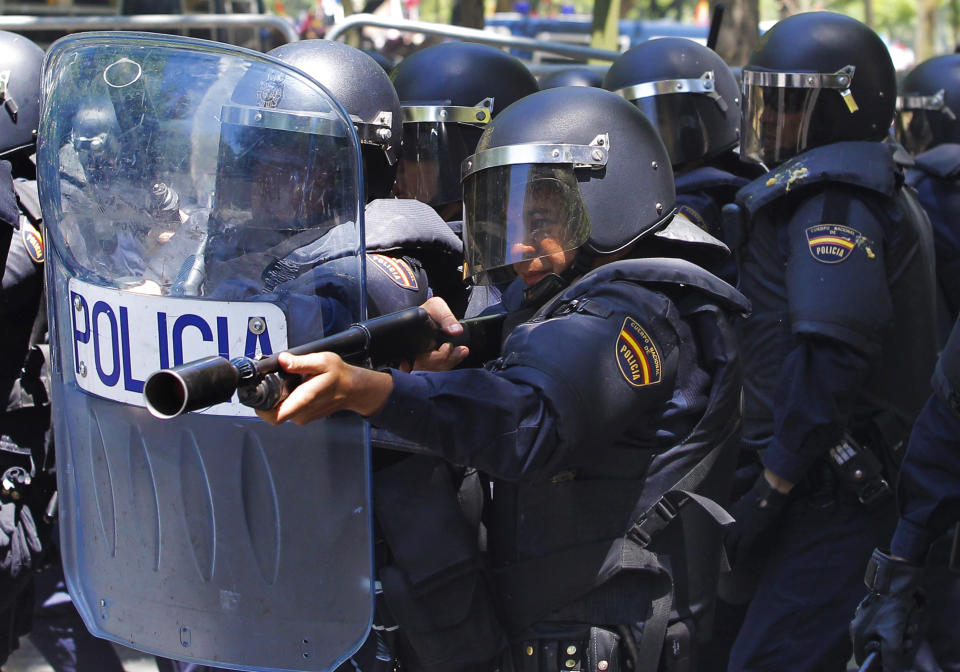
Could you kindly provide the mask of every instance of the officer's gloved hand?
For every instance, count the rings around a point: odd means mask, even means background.
[[[42,548],[35,523],[30,508],[14,502],[0,504],[0,572],[15,579],[21,572],[30,571],[33,561],[33,554],[39,554]]]
[[[736,522],[727,529],[723,544],[731,567],[735,567],[747,558],[756,540],[776,519],[780,514],[788,499],[788,495],[777,491],[767,480],[765,476],[761,473],[750,490],[731,506],[730,512]]]
[[[858,606],[850,627],[856,661],[860,665],[871,651],[878,647],[883,671],[888,672],[899,670],[909,661],[908,655],[919,645],[920,620],[926,597],[920,585],[924,568],[891,557],[877,549],[873,553],[867,567],[865,582],[870,592]]]

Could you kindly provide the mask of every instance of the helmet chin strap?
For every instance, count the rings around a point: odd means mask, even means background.
[[[551,298],[571,284],[577,279],[593,268],[591,261],[579,262],[585,251],[581,248],[574,260],[561,274],[553,273],[547,275],[534,285],[526,289],[524,293],[524,307],[533,308],[538,308]]]

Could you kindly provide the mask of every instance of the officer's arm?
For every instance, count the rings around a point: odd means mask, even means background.
[[[788,255],[786,278],[791,327],[796,343],[784,360],[775,397],[774,437],[764,456],[765,467],[775,475],[793,484],[799,481],[814,462],[841,439],[858,394],[879,356],[881,337],[893,313],[886,277],[882,228],[864,203],[842,190],[826,190],[804,201],[796,210],[785,232]]]
[[[382,411],[370,418],[372,424],[428,447],[450,462],[475,466],[498,478],[509,480],[539,480],[591,462],[598,447],[610,445],[630,426],[647,425],[651,438],[657,433],[658,445],[672,441],[671,428],[663,422],[664,410],[675,392],[680,338],[669,315],[669,301],[660,295],[626,283],[615,283],[622,286],[606,288],[605,296],[578,301],[586,310],[557,309],[562,316],[518,326],[506,341],[495,372],[482,369],[464,369],[439,373],[417,372],[409,375],[392,371],[394,388]],[[627,314],[616,306],[630,306]]]
[[[922,563],[931,542],[942,534],[953,521],[960,520],[960,320],[958,320],[942,352],[931,382],[934,392],[916,421],[900,471],[897,500],[900,510],[900,518],[891,547],[892,552],[917,564]]]
[[[930,544],[947,530],[952,523],[960,518],[960,416],[938,396],[933,395],[918,418],[911,435],[909,447],[903,461],[897,486],[900,517],[891,545],[891,553],[915,564],[923,564]]]

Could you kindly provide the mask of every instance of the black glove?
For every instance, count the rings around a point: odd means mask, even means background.
[[[34,564],[34,560],[41,552],[42,546],[34,519],[29,508],[16,502],[0,503],[0,572],[16,579],[22,572],[29,571]]]
[[[755,482],[752,488],[731,507],[730,513],[735,519],[735,523],[727,528],[724,545],[731,567],[735,567],[747,558],[756,540],[776,519],[784,508],[789,496],[774,490],[762,473]]]
[[[925,602],[925,596],[920,584],[924,568],[894,559],[877,549],[873,553],[867,567],[865,582],[870,592],[858,606],[850,627],[856,661],[860,665],[872,650],[879,649],[882,668],[885,672],[900,671],[908,660],[907,656],[919,645],[920,620]]]

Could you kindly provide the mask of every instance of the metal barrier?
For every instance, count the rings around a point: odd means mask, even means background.
[[[153,15],[118,16],[65,16],[61,17],[20,15],[10,15],[0,16],[0,30],[19,32],[30,31],[74,31],[129,30],[141,31],[251,27],[262,26],[278,31],[289,42],[296,42],[300,39],[295,27],[281,17],[261,14],[211,14],[177,15],[157,14]]]
[[[499,34],[483,30],[426,22],[383,18],[369,14],[354,14],[335,24],[326,34],[327,39],[335,40],[350,30],[366,26],[400,30],[401,31],[434,35],[493,45],[526,49],[533,51],[542,51],[576,58],[613,61],[620,56],[619,52],[579,45],[537,40],[532,38]]]

